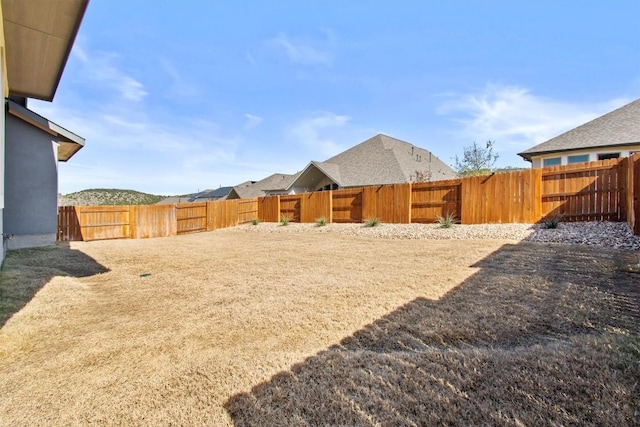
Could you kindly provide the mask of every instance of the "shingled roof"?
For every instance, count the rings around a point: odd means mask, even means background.
[[[413,182],[418,174],[429,177],[432,181],[456,178],[456,172],[429,151],[397,139],[381,134],[379,134],[323,162],[312,161],[301,171],[295,175],[275,174],[255,183],[245,183],[235,186],[227,199],[261,197],[268,193],[287,193],[294,187],[298,191],[312,191],[328,179],[341,188]]]
[[[328,170],[333,166],[339,170],[338,184],[342,187],[349,187],[399,183],[412,181],[418,171],[423,172],[430,171],[431,181],[454,178],[458,175],[452,169],[429,151],[415,146],[410,143],[381,134],[379,134],[319,164],[322,167]]]
[[[238,185],[234,186],[227,197],[227,199],[249,198],[256,197],[261,197],[265,195],[267,190],[268,190],[282,186],[288,186],[289,184],[297,175],[292,175],[276,173],[259,181],[254,182],[252,181],[248,181]]]
[[[614,146],[634,145],[640,143],[640,98],[626,105],[556,137],[535,146],[518,154],[526,160],[531,161],[532,156],[557,152]]]
[[[321,172],[341,188],[412,182],[418,173],[428,176],[431,181],[455,178],[457,174],[452,169],[429,151],[415,146],[411,144],[382,134],[379,134],[323,162],[311,162],[290,182],[289,186],[276,190],[288,190],[293,187],[298,187],[307,189],[312,188],[319,180],[316,170]]]

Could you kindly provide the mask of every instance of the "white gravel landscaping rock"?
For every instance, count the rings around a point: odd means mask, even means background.
[[[391,224],[383,223],[376,227],[366,227],[362,224],[338,224],[334,223],[321,227],[314,224],[289,223],[286,227],[277,223],[260,223],[256,225],[244,225],[236,227],[248,232],[261,233],[334,233],[346,235],[354,235],[374,238],[395,239],[500,239],[549,243],[577,244],[601,246],[633,251],[640,251],[640,236],[634,236],[626,222],[594,222],[560,223],[557,229],[544,229],[538,224],[495,224],[465,225],[455,224],[450,229],[443,228],[437,224]]]

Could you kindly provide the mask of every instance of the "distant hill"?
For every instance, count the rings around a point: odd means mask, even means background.
[[[58,200],[59,206],[86,206],[109,205],[145,205],[154,204],[166,198],[166,196],[156,195],[131,190],[115,189],[89,189],[65,195],[59,195]]]

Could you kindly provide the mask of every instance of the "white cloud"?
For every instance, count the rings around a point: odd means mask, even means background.
[[[337,130],[341,130],[352,118],[344,115],[339,115],[329,112],[321,112],[301,120],[287,128],[286,133],[289,139],[293,140],[298,143],[301,143],[325,155],[330,156],[334,155],[340,152],[343,147],[335,141],[334,134]]]
[[[74,57],[78,59],[82,62],[85,63],[89,61],[89,58],[86,52],[82,46],[81,47],[81,42],[80,38],[79,38],[74,45],[70,54]]]
[[[457,131],[458,137],[466,139],[469,144],[475,141],[481,143],[487,140],[495,141],[497,151],[521,151],[568,131],[624,104],[626,100],[618,99],[603,103],[586,105],[555,100],[535,95],[528,89],[516,86],[509,86],[489,84],[481,91],[466,95],[452,96],[439,107],[438,114],[449,115],[461,126]]]
[[[309,42],[305,42],[292,39],[285,34],[281,33],[276,38],[272,39],[273,43],[284,50],[289,59],[294,63],[306,65],[331,65],[333,61],[333,56],[329,49],[316,47],[312,46]]]
[[[165,59],[161,59],[160,63],[171,79],[171,83],[168,89],[168,95],[171,97],[186,97],[190,98],[198,96],[200,92],[197,85],[191,82],[180,73],[174,64]]]
[[[210,121],[174,116],[171,121],[163,121],[137,111],[135,105],[120,110],[110,105],[103,111],[86,108],[66,108],[56,104],[33,101],[29,106],[37,112],[86,139],[86,146],[81,150],[66,164],[60,164],[60,191],[66,193],[80,189],[101,187],[133,189],[161,194],[175,194],[193,191],[201,186],[226,185],[236,175],[246,174],[245,170],[237,166],[236,152],[243,142],[239,137],[225,133]],[[237,182],[245,180],[238,177]]]
[[[244,125],[244,129],[247,130],[252,129],[260,125],[264,120],[263,118],[255,115],[249,114],[248,113],[244,115],[247,120],[246,121]]]
[[[138,102],[144,99],[148,94],[143,84],[120,69],[118,65],[119,55],[113,53],[103,52],[90,52],[83,47],[85,40],[79,40],[74,46],[72,52],[72,56],[81,62],[81,75],[88,78],[95,84],[106,86],[117,93],[124,99],[129,101]]]
[[[255,58],[251,52],[247,52],[245,55],[245,59],[252,65],[256,65],[257,63],[256,59]]]

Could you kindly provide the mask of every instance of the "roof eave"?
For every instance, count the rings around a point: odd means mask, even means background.
[[[78,135],[62,127],[40,115],[10,100],[7,100],[7,109],[8,113],[53,136],[59,144],[58,149],[58,160],[63,162],[67,161],[81,149],[85,146],[85,139]]]
[[[322,164],[314,161],[312,161],[311,164],[312,164],[317,168],[336,184],[340,185],[340,180],[336,179],[336,178],[326,171],[327,170],[320,165]],[[338,166],[337,166],[338,168],[340,167]]]
[[[89,2],[89,0],[59,0],[54,3],[48,0],[2,0],[2,12],[6,52],[7,74],[9,94],[48,101],[52,101],[58,86]]]
[[[321,167],[320,167],[316,161],[311,161],[303,170],[298,173],[295,177],[285,188],[275,189],[271,189],[268,191],[289,191],[308,171],[311,166],[313,166],[321,172],[335,183],[340,185],[339,181],[334,178],[329,174]]]
[[[619,147],[632,146],[640,144],[640,141],[636,142],[632,142],[609,144],[605,144],[593,146],[583,147],[569,148],[538,151],[533,152],[529,151],[519,153],[517,154],[522,157],[528,161],[532,161],[533,156],[538,156],[555,153],[565,153],[575,151],[587,151],[596,150]]]

